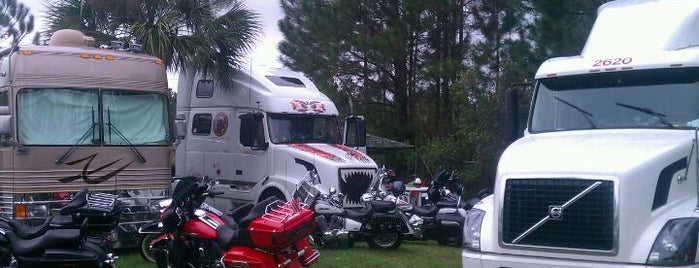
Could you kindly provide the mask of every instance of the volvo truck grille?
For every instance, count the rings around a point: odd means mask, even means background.
[[[361,195],[367,192],[376,173],[376,170],[372,168],[365,168],[363,169],[339,169],[339,181],[338,183],[340,192],[345,195],[343,202],[345,207],[358,207],[362,206]]]
[[[511,179],[506,182],[502,214],[502,240],[505,245],[514,246],[557,248],[567,250],[584,250],[605,253],[611,253],[615,248],[615,220],[614,183],[610,181],[561,178],[562,179]]]

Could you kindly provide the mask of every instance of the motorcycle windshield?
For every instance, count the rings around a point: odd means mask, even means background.
[[[299,184],[294,194],[294,198],[298,199],[302,203],[310,206],[315,199],[321,192],[307,179],[303,179]]]

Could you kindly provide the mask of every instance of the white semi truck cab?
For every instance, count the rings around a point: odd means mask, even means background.
[[[333,187],[345,195],[345,206],[358,206],[361,195],[366,192],[377,171],[377,164],[358,148],[366,145],[365,125],[362,116],[352,116],[345,120],[345,136],[341,134],[339,112],[333,102],[302,74],[281,68],[255,68],[239,71],[231,78],[231,86],[223,86],[198,73],[181,72],[179,81],[176,123],[180,142],[176,150],[175,176],[206,176],[218,182],[216,190],[225,192],[210,202],[224,211],[240,204],[259,201],[270,196],[275,196],[289,200],[298,182],[306,172],[304,167],[294,162],[296,158],[314,163],[326,188]]]
[[[698,170],[699,150],[697,136],[699,122],[699,1],[691,0],[625,0],[606,3],[599,8],[596,21],[581,55],[547,60],[539,69],[528,122],[524,135],[508,147],[499,160],[493,194],[485,198],[469,212],[464,231],[463,267],[512,268],[543,267],[649,267],[664,266],[697,267],[697,243],[699,236]]]

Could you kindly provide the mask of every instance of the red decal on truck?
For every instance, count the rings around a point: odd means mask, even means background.
[[[324,104],[322,102],[318,101],[312,101],[292,100],[291,103],[292,109],[295,111],[303,113],[324,113],[326,112],[326,108]]]
[[[369,159],[363,154],[359,151],[344,145],[336,144],[331,144],[331,146],[344,151],[351,156],[356,159],[362,162],[369,162]]]
[[[305,144],[288,144],[288,146],[297,149],[314,154],[333,161],[338,162],[343,162],[345,161],[341,158],[337,156],[319,149],[313,147]]]

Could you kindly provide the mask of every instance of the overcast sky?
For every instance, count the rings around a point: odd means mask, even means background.
[[[279,67],[283,65],[277,60],[279,55],[277,48],[277,44],[283,39],[283,35],[278,29],[277,23],[283,16],[278,0],[242,0],[247,8],[259,14],[262,26],[262,36],[255,44],[250,54],[247,58],[247,66],[251,66],[255,68],[259,66],[264,66]],[[45,19],[43,13],[44,9],[43,4],[47,1],[33,0],[19,0],[17,1],[28,6],[35,17],[35,29],[40,31],[43,30]],[[168,83],[170,88],[177,89],[177,74],[173,73],[168,73]],[[31,42],[33,34],[24,39],[24,43]]]

